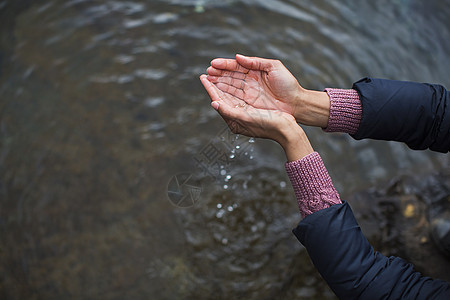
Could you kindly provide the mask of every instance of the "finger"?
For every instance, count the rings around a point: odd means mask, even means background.
[[[236,96],[240,98],[242,100],[245,94],[246,85],[246,81],[242,79],[238,79],[230,77],[211,76],[207,76],[207,79],[211,82],[215,84],[219,89],[223,91]]]
[[[213,67],[209,67],[207,70],[208,75],[212,76],[221,77],[230,77],[238,79],[245,79],[247,75],[247,73],[243,73],[234,71],[228,71],[217,69]]]
[[[212,60],[211,62],[211,66],[217,69],[223,70],[234,71],[244,73],[248,73],[249,70],[241,65],[234,59],[215,58],[217,59]]]
[[[248,57],[240,54],[236,54],[236,59],[237,63],[241,65],[243,68],[251,70],[256,70],[269,72],[271,70],[280,63],[278,60],[267,59],[263,58],[255,57]]]
[[[240,73],[235,74],[241,74],[236,77],[222,76],[207,76],[207,79],[211,82],[215,84],[218,88],[224,92],[228,93],[242,100],[246,101],[245,96],[246,98],[247,82],[249,80],[253,80],[253,79],[244,74]],[[244,76],[244,78],[241,77]]]
[[[227,83],[232,81],[234,79],[233,83],[236,84],[240,85],[246,81],[249,80],[255,80],[251,77],[248,77],[247,74],[240,73],[236,72],[223,72],[222,75],[212,75],[208,74],[208,77],[207,75],[208,80],[214,83],[221,82]]]
[[[221,100],[225,102],[229,105],[234,107],[237,106],[242,107],[246,105],[247,104],[244,99],[237,97],[241,94],[236,91],[233,91],[236,94],[231,94],[232,91],[229,89],[229,92],[224,92],[226,91],[221,90],[226,88],[222,87],[222,89],[221,89],[216,85],[218,84],[213,84],[214,87]]]
[[[213,76],[230,76],[232,72],[233,71],[227,71],[215,68],[211,66],[207,68],[207,74]]]
[[[217,87],[215,87],[213,83],[212,83],[207,79],[207,75],[204,74],[200,76],[201,83],[202,83],[205,89],[210,97],[212,101],[218,101],[223,99],[221,98],[218,90]]]
[[[225,120],[242,120],[246,117],[246,113],[244,109],[241,108],[244,108],[238,105],[234,106],[233,106],[226,102],[221,100],[222,101],[216,101],[210,104]]]
[[[209,81],[206,75],[201,75],[200,78],[201,81],[212,101],[217,101],[221,100],[233,106],[246,104],[242,97],[244,92],[233,91],[233,87],[228,88],[224,87],[221,89],[214,84]],[[227,90],[230,92],[223,91]],[[234,94],[231,94],[232,91]]]
[[[235,97],[239,99],[240,100],[245,101],[245,93],[243,89],[235,87],[226,83],[219,82],[215,84],[217,88],[223,92]]]

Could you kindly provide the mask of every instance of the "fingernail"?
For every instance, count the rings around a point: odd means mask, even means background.
[[[216,110],[218,110],[219,106],[219,103],[217,101],[213,101],[212,103],[211,101],[211,106]]]

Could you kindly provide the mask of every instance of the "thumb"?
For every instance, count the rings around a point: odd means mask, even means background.
[[[239,54],[236,54],[236,60],[239,64],[245,68],[252,70],[266,71],[267,72],[271,70],[274,66],[274,60],[261,58],[257,57],[250,57]]]
[[[219,101],[215,101],[211,102],[211,106],[225,119],[237,119],[242,118],[242,117],[239,110],[234,109],[231,107],[226,103],[220,100]]]
[[[213,101],[212,100],[211,105],[217,112],[219,108],[219,105],[220,107],[219,101]]]

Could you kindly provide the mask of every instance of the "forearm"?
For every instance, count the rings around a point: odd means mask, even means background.
[[[317,152],[313,152],[299,160],[287,162],[285,165],[286,171],[289,177],[295,193],[300,213],[304,217],[341,202],[339,195],[334,187],[331,179],[326,169],[320,156]]]
[[[299,97],[294,115],[297,121],[303,124],[322,127],[326,132],[342,132],[351,134],[355,139],[371,138],[381,140],[390,140],[403,142],[413,149],[424,149],[428,148],[435,151],[444,152],[450,151],[450,111],[450,93],[442,86],[438,85],[380,79],[365,78],[355,83],[352,89],[327,89],[323,92],[308,91],[304,90],[299,92]]]
[[[295,118],[299,123],[310,126],[314,126],[323,128],[327,127],[330,114],[330,99],[326,92],[323,92],[311,90],[301,89],[298,94],[298,97],[296,101],[296,105],[293,114]]]
[[[286,170],[289,176],[297,198],[299,209],[303,217],[335,204],[341,203],[339,196],[333,185],[330,177],[318,153],[312,154],[312,147],[308,153],[302,153],[294,147],[288,148],[284,146],[288,160],[286,164]],[[352,134],[356,132],[361,121],[362,109],[358,93],[352,89],[326,89],[325,92],[309,91],[304,91],[307,96],[301,96],[303,103],[298,107],[304,107],[303,113],[296,117],[297,122],[300,115],[303,123],[308,117],[314,125],[318,125],[328,132],[344,132]],[[300,144],[300,139],[297,139],[297,144]],[[315,117],[316,123],[313,122]],[[299,113],[299,109],[295,112]]]
[[[340,132],[354,134],[358,130],[362,117],[362,105],[357,91],[353,89],[341,89],[327,88],[324,92],[305,90],[299,92],[296,109],[294,111],[294,116],[299,123],[323,128],[327,132]]]
[[[327,88],[325,90],[330,99],[330,113],[327,127],[322,129],[327,132],[340,132],[352,134],[356,133],[360,126],[362,115],[362,105],[357,91],[353,89],[341,89]]]
[[[348,203],[343,203],[320,211],[305,218],[293,231],[296,236],[307,250],[316,268],[332,289],[340,299],[450,299],[450,287],[449,283],[424,277],[414,270],[413,266],[402,259],[397,257],[386,257],[374,250],[362,233]]]
[[[288,126],[281,128],[280,138],[277,141],[283,148],[285,152],[288,162],[296,161],[301,159],[306,156],[314,152],[314,151],[305,133],[302,128],[295,123],[293,123]]]
[[[354,84],[353,88],[359,93],[363,109],[361,125],[353,137],[357,139],[369,138],[383,140],[390,140],[403,142],[413,149],[429,149],[441,152],[448,152],[450,148],[450,93],[443,86],[430,84],[382,79],[364,78]]]

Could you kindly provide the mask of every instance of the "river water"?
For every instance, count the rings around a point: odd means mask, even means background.
[[[284,156],[280,148],[272,142],[231,135],[218,115],[210,108],[208,98],[198,79],[214,57],[231,57],[236,53],[281,59],[305,88],[350,87],[353,82],[365,76],[438,83],[449,87],[450,51],[450,1],[418,1],[410,0],[378,1],[210,0],[60,1],[42,0],[32,1],[0,0],[0,299],[335,299],[314,268],[305,251],[290,231],[300,219],[290,184],[284,172]],[[402,173],[425,173],[439,168],[448,161],[445,155],[423,151],[413,152],[401,144],[370,141],[354,141],[347,135],[325,134],[318,129],[306,128],[315,149],[321,153],[337,188],[343,197]]]

